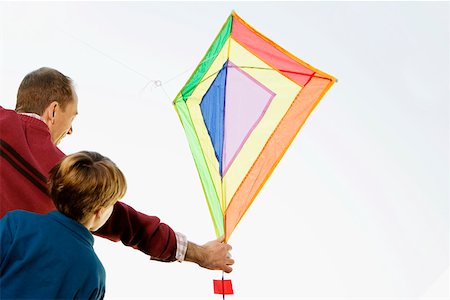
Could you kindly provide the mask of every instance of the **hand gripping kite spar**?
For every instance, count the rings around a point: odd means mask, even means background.
[[[173,103],[184,128],[201,181],[217,236],[224,236],[227,242],[233,231],[265,183],[306,120],[320,100],[337,79],[309,65],[285,50],[254,29],[233,11],[225,23],[204,57]],[[215,281],[215,292],[221,294],[232,294],[231,281]]]

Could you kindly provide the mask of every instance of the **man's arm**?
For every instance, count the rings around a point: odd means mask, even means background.
[[[121,241],[124,245],[132,247],[160,260],[165,261],[176,261],[177,241],[176,234],[168,225],[161,223],[159,218],[154,216],[149,216],[139,212],[122,202],[117,202],[114,207],[113,213],[106,223],[99,230],[95,232],[95,235],[107,238],[113,241]]]
[[[129,206],[121,202],[117,202],[114,207],[114,211],[106,224],[99,229],[95,234],[99,236],[107,238],[114,241],[120,241],[124,244],[139,250],[149,255],[155,260],[167,262],[175,261],[178,255],[184,257],[184,261],[193,262],[204,268],[214,270],[222,270],[228,273],[232,271],[231,265],[235,262],[228,254],[231,249],[230,245],[223,243],[224,237],[208,242],[202,246],[186,240],[187,244],[184,255],[176,252],[179,246],[177,239],[177,234],[167,225],[160,222],[159,218],[152,216],[148,216],[135,210]],[[178,238],[184,236],[178,234]]]

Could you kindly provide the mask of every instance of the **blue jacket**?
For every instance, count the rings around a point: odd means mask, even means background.
[[[1,241],[0,250],[1,255],[0,268],[0,299],[103,299],[105,291],[105,271],[93,248],[94,239],[92,235],[84,226],[72,219],[56,211],[44,215],[22,211],[12,211],[0,220],[0,237]]]

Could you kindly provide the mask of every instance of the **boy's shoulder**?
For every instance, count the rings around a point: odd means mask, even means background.
[[[9,226],[15,226],[13,227],[20,226],[33,227],[40,226],[41,220],[45,219],[47,215],[27,211],[23,210],[15,210],[7,213],[4,217],[0,219],[0,223],[5,224],[9,224]]]
[[[44,215],[28,211],[22,210],[14,210],[7,213],[4,218],[14,219],[31,218],[40,218]]]

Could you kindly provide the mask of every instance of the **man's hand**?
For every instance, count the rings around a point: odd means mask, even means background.
[[[204,268],[212,270],[222,270],[227,273],[233,272],[230,266],[234,264],[234,260],[230,257],[229,251],[233,248],[228,244],[224,244],[224,237],[221,237],[215,240],[208,242],[202,246],[197,245],[189,241],[188,244],[185,260],[193,262]]]

